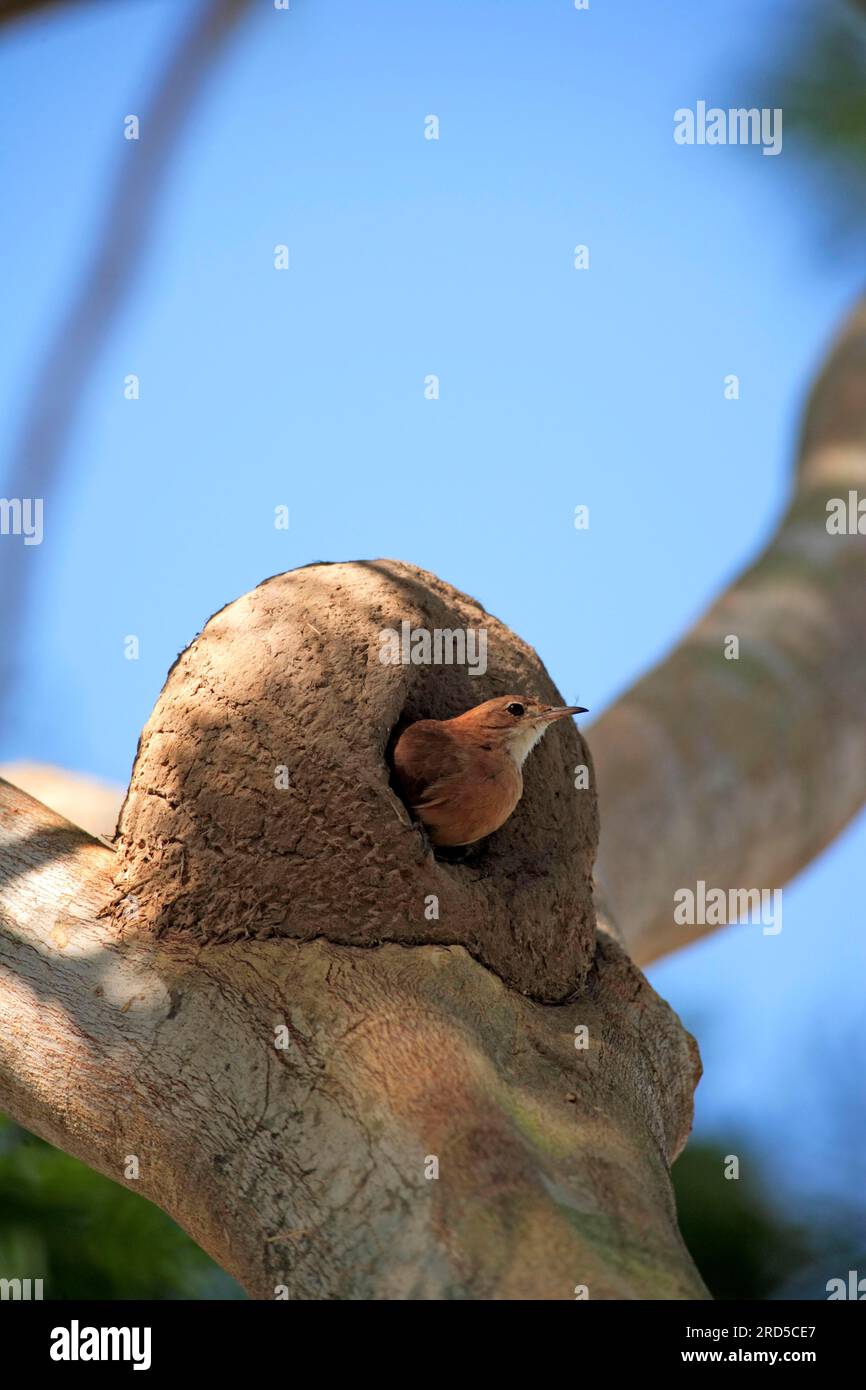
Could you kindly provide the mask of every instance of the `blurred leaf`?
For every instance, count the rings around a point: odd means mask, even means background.
[[[811,5],[798,17],[786,18],[790,41],[761,85],[772,105],[783,108],[784,150],[788,156],[809,167],[819,186],[824,210],[839,217],[841,231],[860,232],[866,219],[866,0],[822,0],[821,5]]]
[[[672,1170],[680,1228],[684,1239],[712,1295],[717,1299],[763,1300],[782,1297],[817,1299],[826,1297],[826,1279],[846,1273],[856,1247],[849,1232],[853,1216],[833,1204],[801,1203],[795,1216],[772,1198],[759,1162],[742,1141],[728,1139],[725,1144],[703,1140],[692,1140]],[[740,1177],[732,1180],[724,1177],[726,1155],[736,1153],[740,1160]]]

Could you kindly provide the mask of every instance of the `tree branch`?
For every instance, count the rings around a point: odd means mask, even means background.
[[[61,9],[69,11],[73,8],[82,8],[87,0],[0,0],[0,25],[35,17],[45,11],[55,12]],[[108,0],[101,0],[105,4]]]
[[[178,938],[166,945],[133,930],[119,932],[101,910],[110,898],[114,854],[6,783],[0,783],[0,1102],[23,1125],[158,1203],[255,1296],[319,1298],[574,1298],[575,1285],[587,1285],[590,1298],[704,1297],[706,1293],[678,1235],[667,1168],[688,1132],[697,1062],[695,1046],[621,950],[601,931],[585,994],[572,1006],[542,1007],[511,991],[460,948],[382,946],[372,951],[325,942],[252,941],[202,947]],[[577,1026],[588,1027],[589,1049],[575,1050]],[[139,1179],[125,1178],[130,1155],[139,1159]],[[275,1048],[275,1029],[286,1027],[286,1048]]]
[[[153,225],[174,150],[218,54],[233,33],[250,0],[208,0],[185,31],[143,114],[141,140],[127,143],[118,128],[117,141],[125,146],[119,172],[108,200],[94,251],[72,302],[60,321],[34,378],[10,472],[3,486],[6,497],[51,499],[60,470],[64,447],[84,395],[84,385],[100,347],[131,293]],[[4,604],[4,639],[0,662],[0,703],[7,697],[27,607],[28,585],[33,572],[32,553],[19,544],[0,547],[0,589]],[[23,7],[7,5],[5,18],[12,18]],[[56,384],[48,399],[43,387],[46,379]]]
[[[866,308],[862,303],[850,318],[811,394],[804,425],[793,497],[778,531],[760,559],[720,598],[668,658],[630,689],[588,732],[599,785],[601,832],[597,873],[632,958],[643,964],[713,928],[674,924],[674,892],[702,881],[719,889],[780,887],[808,864],[856,814],[866,799],[866,536],[829,534],[827,500],[866,496]],[[739,638],[739,660],[726,660],[723,647],[729,634]]]
[[[0,764],[0,779],[4,779],[93,836],[107,840],[113,839],[124,793],[121,788],[93,777],[70,772],[52,765],[23,761]]]

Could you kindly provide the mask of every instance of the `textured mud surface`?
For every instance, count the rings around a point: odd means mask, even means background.
[[[280,936],[372,946],[382,942],[461,944],[514,987],[538,999],[559,1002],[581,987],[593,957],[594,927],[591,874],[598,834],[595,791],[574,788],[574,768],[590,762],[588,749],[571,721],[555,727],[526,763],[524,797],[508,823],[463,863],[441,862],[390,787],[387,749],[399,720],[449,717],[498,694],[520,692],[563,703],[535,652],[471,599],[426,572],[394,560],[311,566],[274,577],[216,614],[173,667],[142,737],[119,829],[120,869],[114,910],[126,931],[181,932],[204,941]],[[472,677],[466,665],[382,664],[381,631],[406,621],[415,629],[485,629],[488,670]]]

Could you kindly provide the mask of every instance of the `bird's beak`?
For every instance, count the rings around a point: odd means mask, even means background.
[[[562,707],[558,708],[551,708],[543,712],[540,718],[545,722],[551,722],[571,715],[585,713],[589,711],[583,707]]]

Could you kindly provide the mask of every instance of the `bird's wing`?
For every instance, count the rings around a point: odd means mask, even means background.
[[[454,787],[458,784],[459,777],[455,774],[449,777],[440,778],[429,786],[413,805],[413,809],[417,811],[425,811],[453,803],[454,795]]]
[[[423,806],[432,806],[444,793],[444,785],[463,772],[465,759],[458,744],[445,733],[438,721],[418,721],[408,727],[400,737],[395,747],[393,756],[394,768],[401,792],[407,804],[414,809]]]

